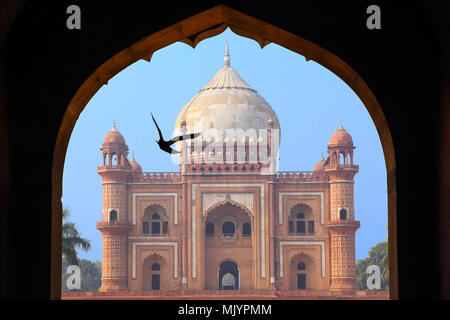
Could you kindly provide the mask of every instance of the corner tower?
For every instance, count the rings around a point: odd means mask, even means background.
[[[339,291],[353,291],[357,290],[356,283],[355,239],[356,230],[360,227],[360,222],[355,220],[354,211],[354,176],[359,170],[359,166],[353,164],[353,150],[355,149],[351,136],[341,125],[333,134],[328,144],[328,158],[325,164],[324,169],[329,176],[330,190],[330,219],[326,224],[330,233],[331,247],[331,283],[330,290]]]
[[[126,196],[127,183],[132,170],[132,167],[128,161],[128,148],[123,137],[113,123],[113,128],[105,137],[102,148],[100,149],[103,153],[103,165],[98,167],[97,172],[102,177],[103,193],[103,200],[102,221],[97,223],[97,229],[102,233],[103,241],[102,272],[102,284],[100,290],[102,292],[128,290],[127,279],[127,247],[128,235],[131,225],[128,219],[127,208],[127,194]]]

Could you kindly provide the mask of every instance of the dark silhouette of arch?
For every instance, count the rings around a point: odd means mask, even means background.
[[[229,198],[226,198],[226,199],[213,205],[207,210],[206,211],[204,216],[207,218],[209,214],[215,211],[215,209],[223,207],[238,208],[244,211],[249,217],[252,222],[253,220],[253,215],[251,211],[245,206]]]
[[[222,232],[225,237],[230,237],[234,236],[235,232],[235,227],[234,223],[230,221],[227,221],[223,223],[222,228]]]
[[[160,265],[158,263],[154,263],[154,265],[153,263],[151,269],[154,270],[160,270]]]
[[[109,220],[110,222],[117,221],[118,217],[118,214],[116,210],[111,210],[109,216]]]
[[[339,216],[340,220],[347,220],[347,210],[345,209],[341,209],[339,213]]]

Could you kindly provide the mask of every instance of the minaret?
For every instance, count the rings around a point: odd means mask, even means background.
[[[359,166],[353,164],[353,151],[355,148],[351,136],[341,125],[332,136],[328,145],[328,159],[324,167],[325,172],[328,174],[330,186],[330,208],[331,212],[330,219],[326,224],[330,233],[331,259],[331,281],[330,290],[337,291],[353,291],[357,290],[356,281],[355,238],[356,231],[360,226],[360,222],[355,220],[354,211],[354,176],[359,170]]]
[[[128,217],[127,210],[127,198],[126,194],[127,182],[131,173],[132,168],[128,160],[128,148],[123,137],[113,123],[113,128],[106,136],[103,143],[103,147],[100,149],[103,153],[103,166],[99,166],[97,170],[98,174],[102,176],[103,194],[103,204],[102,221],[97,223],[97,229],[102,233],[103,241],[102,274],[102,284],[100,290],[102,292],[110,292],[128,289],[127,280],[127,251],[128,233],[131,227]]]

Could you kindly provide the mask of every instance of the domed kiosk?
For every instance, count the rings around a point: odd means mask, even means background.
[[[272,129],[280,130],[280,124],[277,116],[271,107],[267,102],[255,89],[251,88],[231,66],[231,61],[227,44],[223,67],[219,70],[205,87],[198,92],[196,96],[191,99],[180,112],[175,123],[175,130],[180,129],[182,120],[186,122],[186,130],[188,133],[197,132],[203,132],[209,129],[216,129],[221,133],[223,138],[225,138],[227,129],[242,129],[245,131],[249,129],[255,129],[257,133],[261,129],[269,129],[268,121],[272,119],[273,125]]]

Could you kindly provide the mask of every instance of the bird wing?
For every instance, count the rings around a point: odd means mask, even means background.
[[[329,165],[329,163],[330,157],[328,157],[325,162],[324,165],[324,166]]]
[[[151,114],[152,118],[157,128],[160,138],[160,140],[164,140],[160,129],[155,119],[152,114],[151,112]]]
[[[201,135],[201,133],[191,133],[193,134],[188,134],[175,137],[168,141],[170,145],[176,142],[184,140],[193,139]]]
[[[173,154],[180,153],[180,152],[168,146],[163,146],[165,147],[160,147],[161,150],[170,154]]]

